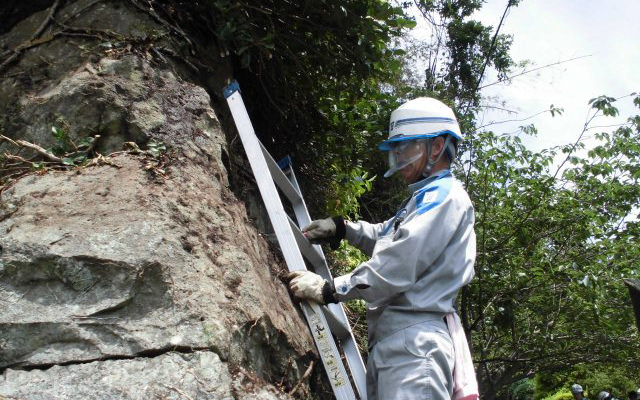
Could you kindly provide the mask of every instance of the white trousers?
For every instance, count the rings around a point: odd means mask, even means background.
[[[432,320],[407,327],[378,341],[370,351],[367,363],[367,384],[368,400],[450,400],[453,392],[454,349],[447,327],[443,320]]]

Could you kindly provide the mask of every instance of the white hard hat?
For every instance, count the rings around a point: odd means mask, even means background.
[[[574,393],[579,393],[583,392],[583,390],[582,386],[578,384],[575,384],[571,386],[571,392]]]
[[[450,136],[461,141],[463,137],[454,113],[452,109],[437,99],[424,97],[420,97],[405,103],[392,112],[390,120],[389,138],[379,145],[380,150],[389,151],[389,169],[383,176],[388,177],[397,171],[420,159],[426,153],[429,160],[423,175],[428,176],[436,161],[430,160],[431,148],[429,142],[427,150],[417,148],[412,144],[426,139],[449,134],[445,143],[445,149],[448,153],[451,161],[456,157],[456,147]],[[438,158],[444,153],[443,151]]]
[[[389,134],[389,138],[378,147],[382,150],[390,150],[390,144],[394,142],[413,139],[434,137],[449,134],[459,140],[463,138],[460,128],[452,109],[437,99],[424,97],[420,97],[413,100],[408,101],[392,112],[390,120]]]
[[[598,400],[603,400],[607,399],[610,395],[609,393],[605,391],[601,391],[598,395]]]

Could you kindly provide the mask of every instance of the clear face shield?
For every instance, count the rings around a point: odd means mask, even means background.
[[[406,140],[390,143],[390,150],[388,150],[388,154],[389,170],[384,175],[385,178],[389,177],[396,172],[417,161],[424,155],[425,155],[427,150],[426,139],[415,139],[411,140]]]

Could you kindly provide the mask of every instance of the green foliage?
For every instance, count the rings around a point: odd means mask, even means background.
[[[328,254],[333,275],[338,276],[349,273],[359,265],[369,259],[362,252],[353,246],[349,245],[346,241],[342,241],[339,249]],[[368,340],[366,320],[366,304],[364,300],[355,300],[344,303],[342,303],[349,318],[354,335],[358,343],[360,349],[368,349]]]
[[[548,398],[558,391],[569,390],[570,386],[575,383],[579,383],[584,389],[584,395],[591,400],[596,400],[599,392],[605,390],[612,394],[617,398],[625,398],[628,391],[635,389],[640,378],[640,372],[637,371],[632,364],[590,364],[586,363],[576,365],[564,371],[548,372],[543,372],[536,374],[535,385],[535,400]]]
[[[330,59],[329,55],[337,52],[349,52],[349,59],[359,58],[364,61],[353,65],[356,73],[367,75],[380,66],[374,63],[385,56],[390,30],[415,27],[415,22],[405,16],[400,8],[394,7],[385,1],[343,1],[327,0],[320,2],[292,2],[273,0],[259,3],[243,1],[217,0],[203,2],[202,9],[225,17],[219,21],[213,20],[213,30],[225,54],[233,53],[238,57],[241,67],[257,72],[268,71],[273,61],[285,68],[281,61],[298,61],[290,67],[310,67],[306,60],[321,57],[326,64],[313,67],[321,73],[323,68],[330,70],[339,64],[342,68],[346,60]],[[295,53],[302,48],[306,53]],[[363,35],[357,39],[356,33]]]
[[[591,399],[596,400],[599,392],[604,390],[610,393],[617,399],[624,399],[629,391],[637,389],[640,373],[632,367],[626,366],[601,366],[597,368],[591,368],[584,366],[578,370],[571,373],[571,376],[576,376],[583,377],[584,387],[588,388]]]
[[[152,157],[157,158],[167,151],[167,149],[164,143],[151,139],[146,145],[147,147],[147,151]]]
[[[634,211],[640,203],[640,125],[633,117],[628,124],[611,133],[598,133],[599,144],[584,154],[582,144],[562,146],[536,153],[527,149],[519,138],[484,132],[475,135],[475,158],[470,172],[468,189],[476,207],[478,246],[475,283],[469,287],[468,313],[477,359],[483,366],[480,375],[485,384],[519,378],[532,371],[567,371],[578,363],[587,362],[599,368],[608,362],[628,363],[640,350],[640,341],[635,328],[628,297],[621,283],[622,278],[638,276],[636,261],[640,254],[636,243],[640,230]],[[617,115],[613,99],[602,96],[591,103],[595,114]],[[550,385],[548,396],[568,383]],[[567,160],[559,167],[553,167],[556,156]]]
[[[374,87],[370,87],[363,93],[363,97],[355,101],[347,93],[332,97],[323,98],[319,108],[329,124],[328,128],[312,136],[311,145],[318,155],[313,160],[320,165],[326,165],[331,179],[328,185],[331,189],[328,193],[325,212],[329,214],[350,216],[355,219],[360,217],[359,197],[371,190],[379,175],[377,166],[382,162],[382,156],[371,158],[371,153],[386,136],[385,130],[391,108],[396,104],[389,95],[384,94]]]
[[[556,114],[560,116],[564,111],[564,109],[562,108],[556,107],[552,104],[551,103],[549,110],[550,113],[552,117],[555,117]]]
[[[602,111],[603,115],[608,116],[618,116],[618,110],[611,104],[617,100],[615,98],[603,95],[596,98],[590,99],[589,104],[594,108]]]
[[[332,192],[336,194],[335,197],[328,199],[328,214],[341,215],[350,215],[356,219],[360,219],[359,210],[359,205],[358,201],[360,196],[371,189],[375,176],[369,178],[367,173],[358,168],[353,168],[347,173],[341,172],[335,167],[333,187]]]
[[[69,136],[66,128],[53,126],[52,129],[52,134],[55,140],[55,144],[51,148],[47,149],[47,152],[61,158],[63,166],[70,167],[86,164],[88,157],[88,153],[92,150],[95,143],[99,136],[95,137],[86,137],[82,139],[76,144]],[[45,165],[41,162],[32,163],[35,170],[44,169]],[[64,125],[64,121],[60,123]]]
[[[519,381],[518,381],[511,385],[509,392],[511,393],[511,400],[532,400],[535,387],[534,379],[525,378]]]
[[[543,400],[573,400],[574,398],[570,390],[565,388],[566,389],[561,389],[549,396],[542,399]]]
[[[536,374],[534,380],[534,385],[535,387],[533,400],[540,400],[543,398],[551,396],[561,389],[566,389],[567,385],[563,376],[556,371],[552,372],[541,371]],[[572,382],[568,385],[574,384]]]
[[[73,146],[72,142],[67,133],[63,128],[59,128],[54,126],[52,129],[52,133],[57,143],[52,147],[51,152],[55,155],[59,155],[57,156],[63,155],[73,150]]]

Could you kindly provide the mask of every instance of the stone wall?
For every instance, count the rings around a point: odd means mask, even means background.
[[[67,1],[56,10],[55,19],[39,38],[42,43],[27,48],[0,72],[0,133],[47,148],[56,142],[50,130],[58,126],[76,143],[86,137],[99,137],[85,165],[38,169],[2,186],[0,203],[0,399],[286,399],[316,355],[308,330],[278,276],[285,268],[248,215],[245,204],[229,188],[229,168],[226,135],[230,127],[218,100],[213,100],[183,64],[166,55],[181,52],[181,44],[166,39],[167,27],[127,1]],[[0,37],[0,46],[7,50],[28,43],[32,34],[50,14],[51,8],[35,13]],[[316,372],[296,391],[295,398],[322,398],[321,372]],[[27,159],[37,154],[5,140],[0,145],[0,152],[13,152]],[[219,73],[209,84],[224,82],[231,70],[222,59],[208,68]],[[152,143],[162,145],[162,152],[144,151]]]

